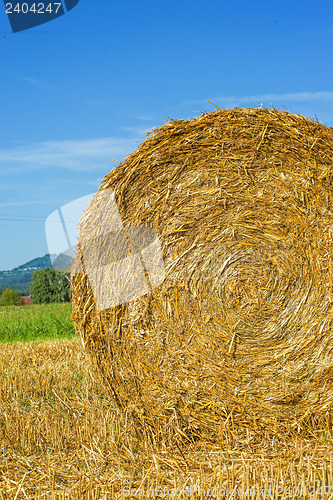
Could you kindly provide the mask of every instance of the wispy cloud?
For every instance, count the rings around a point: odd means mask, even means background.
[[[261,103],[266,102],[286,104],[293,102],[302,103],[325,102],[333,103],[333,92],[327,91],[319,91],[315,92],[278,93],[271,93],[251,95],[235,96],[219,96],[202,99],[187,101],[183,103],[183,105],[196,104],[206,104],[209,100],[215,104],[232,105],[252,103],[256,103],[260,106]]]
[[[5,167],[0,169],[1,174],[17,171],[38,170],[51,167],[71,170],[76,172],[97,170],[104,166],[110,167],[112,161],[120,161],[136,148],[141,141],[136,137],[129,138],[113,137],[96,139],[76,140],[54,141],[48,141],[7,149],[0,149],[0,166]]]
[[[125,126],[120,128],[125,132],[129,132],[133,134],[141,136],[145,136],[146,134],[152,130],[153,126],[146,128],[148,127],[138,126]]]
[[[33,201],[29,201],[9,202],[4,202],[0,203],[0,207],[15,207],[24,206],[43,205],[50,205],[52,202],[49,200],[37,200]]]
[[[48,83],[36,78],[24,75],[16,74],[8,71],[4,71],[5,75],[13,79],[24,83],[35,88],[47,91],[58,91],[59,89],[58,87],[52,84]]]
[[[146,114],[136,114],[138,115],[132,114],[123,114],[122,116],[125,118],[132,120],[145,121],[152,122],[154,123],[159,116],[155,113],[148,113],[150,114],[144,113]]]

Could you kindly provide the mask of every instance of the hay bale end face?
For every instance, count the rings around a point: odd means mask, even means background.
[[[330,413],[333,400],[333,290],[332,267],[333,223],[333,130],[315,121],[285,111],[237,108],[206,113],[192,120],[174,120],[151,132],[145,141],[118,167],[104,178],[99,193],[113,193],[124,227],[152,227],[159,237],[165,268],[165,280],[148,294],[99,312],[84,264],[84,257],[78,248],[76,263],[82,263],[82,271],[71,274],[73,317],[84,342],[108,384],[118,406],[136,426],[141,425],[158,440],[164,431],[189,437],[208,435],[217,437],[226,420],[244,426],[261,423],[270,429],[288,422],[299,426]],[[81,243],[102,223],[97,201],[93,199],[81,222]]]

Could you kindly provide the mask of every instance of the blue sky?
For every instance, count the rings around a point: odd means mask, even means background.
[[[313,118],[317,116],[322,123],[333,126],[333,3],[329,0],[314,3],[307,0],[223,1],[144,1],[80,0],[77,6],[67,14],[39,27],[13,34],[2,3],[0,7],[0,107],[2,119],[0,125],[0,270],[10,269],[48,252],[44,224],[48,215],[62,205],[97,190],[102,177],[119,163],[145,139],[145,133],[173,118],[190,118],[214,109],[208,100],[223,108],[273,106]]]

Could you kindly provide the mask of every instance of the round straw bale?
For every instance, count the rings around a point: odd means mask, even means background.
[[[85,264],[85,256],[80,245],[99,229],[107,227],[108,212],[102,210],[95,195],[80,223],[81,234],[71,276],[73,317],[84,342],[108,384],[119,409],[157,439],[166,431],[196,440],[204,432],[215,438],[229,419],[242,426],[262,422],[268,429],[286,422],[301,426],[331,412],[333,397],[333,285],[332,277],[333,211],[333,129],[303,116],[273,109],[235,109],[205,113],[191,120],[173,120],[148,134],[146,140],[115,169],[106,175],[97,194],[114,195],[124,227],[150,227],[158,234],[165,268],[165,280],[147,293],[127,302],[98,310]]]

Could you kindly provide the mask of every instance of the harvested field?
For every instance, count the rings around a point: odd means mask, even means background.
[[[192,120],[174,120],[155,130],[119,167],[104,178],[100,189],[81,221],[81,238],[75,265],[82,270],[72,275],[73,317],[87,349],[108,385],[119,414],[119,426],[126,425],[140,447],[144,441],[152,454],[177,446],[194,446],[197,441],[224,449],[226,436],[243,443],[248,432],[258,444],[264,435],[272,441],[282,432],[291,439],[297,433],[310,436],[324,428],[331,428],[333,393],[333,288],[332,284],[333,130],[313,120],[274,109],[233,109],[206,113]],[[98,195],[114,193],[125,228],[147,226],[155,230],[160,240],[166,272],[165,281],[149,293],[129,302],[98,311],[85,268],[84,244],[108,233],[108,214],[100,207]]]
[[[110,398],[101,378],[95,372],[89,357],[78,340],[0,345],[0,499],[39,499],[66,500],[142,498],[142,493],[152,487],[155,493],[147,498],[164,498],[161,492],[179,488],[186,492],[177,498],[209,498],[207,489],[216,487],[220,494],[219,498],[233,498],[255,499],[308,498],[322,499],[331,498],[333,491],[333,444],[331,434],[327,428],[317,431],[306,437],[296,431],[288,436],[278,430],[273,437],[264,431],[259,435],[250,429],[242,429],[232,421],[221,437],[223,446],[205,442],[185,443],[180,440],[171,441],[169,446],[153,454],[145,442],[139,443],[129,433],[130,421],[119,424],[119,415]],[[267,489],[267,496],[262,495],[262,488]],[[192,486],[192,495],[187,489]]]

